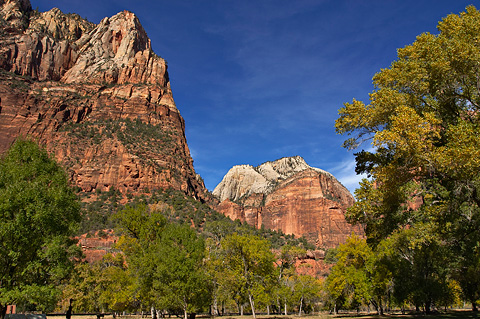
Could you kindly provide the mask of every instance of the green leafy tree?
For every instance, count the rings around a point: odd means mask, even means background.
[[[154,259],[157,267],[154,274],[153,289],[156,297],[163,309],[179,308],[183,311],[185,319],[189,318],[187,315],[189,311],[195,313],[210,304],[210,298],[207,274],[204,267],[205,245],[203,238],[199,237],[193,229],[186,225],[180,225],[172,223],[167,225],[162,234],[161,239],[155,246],[155,254]]]
[[[300,317],[305,308],[305,305],[315,302],[318,298],[322,289],[322,285],[320,281],[316,278],[312,276],[305,274],[299,274],[296,278],[294,288],[294,297],[298,304],[299,314]]]
[[[288,316],[289,307],[293,307],[296,303],[294,299],[294,295],[295,283],[296,274],[294,270],[290,271],[284,272],[281,278],[279,278],[278,284],[275,293],[278,300],[277,303],[279,310],[283,308],[283,314]]]
[[[150,305],[159,311],[182,311],[186,319],[188,311],[194,312],[209,304],[208,283],[203,263],[205,255],[205,244],[203,239],[197,236],[196,232],[188,226],[172,223],[168,223],[161,211],[151,210],[143,204],[133,206],[128,206],[116,216],[120,231],[125,234],[119,240],[118,247],[127,255],[127,262],[132,273],[136,274],[136,282],[138,298],[143,305]]]
[[[234,303],[241,313],[243,305],[247,300],[244,293],[242,284],[234,274],[236,273],[225,267],[225,255],[220,244],[221,240],[226,236],[225,234],[221,236],[214,235],[206,239],[207,246],[206,267],[209,283],[210,281],[212,305],[212,314],[215,316],[222,314],[226,305]]]
[[[212,315],[216,316],[220,315],[219,303],[223,303],[222,296],[222,290],[220,285],[221,279],[223,275],[221,271],[223,261],[220,254],[219,242],[212,238],[206,238],[206,255],[205,264],[207,277],[211,287],[212,311]]]
[[[161,235],[167,224],[167,220],[159,210],[151,210],[144,204],[137,205],[128,205],[114,216],[117,226],[117,231],[122,234],[118,241],[116,246],[125,254],[128,266],[135,275],[136,294],[142,305],[148,307],[154,307],[159,306],[157,302],[154,298],[153,284],[156,267],[155,260],[155,247],[157,242],[161,240]]]
[[[230,279],[232,284],[235,283],[235,293],[240,302],[243,302],[246,296],[251,307],[253,317],[256,318],[255,307],[255,299],[262,290],[260,287],[266,287],[274,278],[274,265],[275,257],[267,240],[261,238],[253,235],[239,235],[235,233],[224,238],[221,242],[221,247],[224,258],[224,270],[226,277]]]
[[[130,311],[138,309],[138,300],[134,291],[136,287],[133,274],[129,270],[126,265],[124,256],[120,253],[113,255],[108,253],[100,260],[93,263],[84,263],[78,264],[75,268],[74,273],[67,284],[63,288],[63,301],[61,306],[65,309],[69,304],[69,300],[73,298],[73,310],[76,312],[97,312],[114,311],[116,312],[128,310]]]
[[[61,307],[64,311],[69,305],[69,300],[74,298],[73,309],[76,312],[99,312],[104,307],[100,302],[100,298],[101,290],[99,282],[99,278],[101,278],[101,270],[98,264],[81,263],[81,264],[76,265],[73,274],[67,284],[63,288],[63,295]]]
[[[275,291],[278,299],[278,307],[280,310],[280,300],[283,305],[284,316],[288,314],[288,305],[292,305],[296,304],[294,293],[297,275],[297,271],[295,264],[298,257],[306,254],[306,250],[297,246],[289,245],[285,245],[281,247],[277,262],[278,278],[278,283]]]
[[[119,253],[114,255],[110,254],[105,255],[100,262],[101,272],[97,279],[101,290],[99,296],[99,302],[111,311],[117,312],[126,311],[133,311],[139,309],[139,300],[136,292],[137,286],[135,283],[135,278],[131,268],[128,268],[123,254]]]
[[[80,220],[79,205],[76,194],[70,186],[65,172],[48,153],[32,141],[18,139],[0,161],[0,316],[4,317],[7,304],[14,303],[39,310],[50,310],[56,303],[59,292],[57,287],[62,279],[66,278],[73,268],[73,258],[81,254],[72,237],[76,225]]]
[[[391,254],[393,254],[394,247],[390,246],[383,240],[380,245],[376,247],[366,264],[367,272],[370,284],[371,298],[370,302],[375,308],[378,314],[379,315],[383,315],[385,306],[390,302],[390,295],[393,289],[393,276],[392,269],[396,267],[391,261]]]
[[[478,66],[480,62],[480,47],[478,43],[480,32],[480,12],[472,5],[459,15],[452,14],[443,19],[438,25],[439,34],[425,33],[417,37],[414,43],[398,50],[398,59],[388,68],[382,70],[373,77],[375,89],[371,94],[369,105],[355,99],[340,109],[336,125],[336,132],[350,136],[343,145],[350,149],[358,148],[364,141],[370,141],[374,151],[362,150],[356,153],[356,173],[367,173],[371,179],[363,181],[356,193],[357,201],[348,212],[348,220],[365,224],[369,243],[375,246],[397,230],[425,224],[443,240],[441,244],[460,256],[450,264],[453,268],[450,274],[460,276],[469,275],[468,279],[459,282],[465,295],[472,303],[475,311],[480,285],[479,277],[470,273],[478,268],[478,249],[480,222],[480,97],[478,82]]]
[[[367,270],[367,264],[372,257],[372,252],[365,240],[355,235],[353,235],[347,239],[346,243],[339,246],[337,254],[338,261],[333,267],[326,281],[326,288],[330,297],[331,306],[336,314],[339,309],[356,309],[362,305],[369,305],[371,297],[371,289],[369,281],[369,276]]]
[[[426,312],[430,312],[432,305],[439,304],[443,300],[447,300],[453,294],[448,275],[448,252],[435,235],[430,233],[430,228],[426,227],[420,228],[418,224],[416,227],[400,230],[394,233],[387,241],[391,248],[387,253],[390,260],[391,269],[393,276],[393,294],[399,304],[402,305],[406,302],[414,304],[417,308],[424,307]]]

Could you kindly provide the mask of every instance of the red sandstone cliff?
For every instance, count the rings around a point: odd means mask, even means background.
[[[146,33],[133,13],[124,11],[95,25],[74,14],[63,14],[58,8],[42,13],[33,11],[28,0],[0,0],[0,155],[20,136],[31,136],[45,146],[68,171],[73,182],[85,192],[115,188],[124,193],[140,193],[148,189],[171,187],[202,200],[207,199],[206,189],[195,173],[184,133],[184,122],[174,102],[165,61],[153,52]],[[217,193],[222,202],[217,208],[233,219],[239,219],[257,227],[264,226],[307,238],[321,248],[332,247],[343,241],[353,231],[361,233],[360,228],[353,228],[345,222],[343,214],[346,208],[354,202],[351,194],[328,173],[308,166],[303,160],[297,158],[270,162],[255,168],[248,166],[236,168]],[[96,248],[86,241],[85,246]]]
[[[78,237],[78,244],[82,249],[85,257],[85,261],[92,263],[101,260],[103,256],[109,253],[116,253],[114,246],[118,240],[118,237],[114,235],[113,230],[101,230],[94,233],[90,233],[84,234]]]
[[[47,147],[66,168],[75,184],[88,193],[97,189],[106,190],[112,187],[124,193],[136,193],[146,189],[173,187],[197,198],[204,199],[206,192],[204,185],[196,176],[184,132],[184,121],[174,103],[165,61],[153,52],[148,37],[134,13],[124,11],[110,18],[104,18],[97,26],[73,14],[64,14],[56,8],[44,13],[33,11],[28,0],[0,0],[0,154],[6,151],[13,141],[20,136],[31,136]]]
[[[301,157],[292,157],[266,163],[254,168],[248,165],[235,166],[226,175],[222,181],[213,192],[221,201],[217,209],[224,214],[233,219],[238,219],[258,228],[262,226],[298,236],[304,236],[319,248],[332,248],[345,241],[352,232],[363,234],[362,229],[358,226],[351,226],[345,220],[344,214],[347,208],[353,204],[354,199],[350,192],[329,173],[319,169],[308,166]]]

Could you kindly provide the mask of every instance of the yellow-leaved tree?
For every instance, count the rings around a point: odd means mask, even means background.
[[[472,308],[476,310],[476,302],[480,297],[480,70],[480,12],[472,5],[459,15],[451,14],[438,23],[438,34],[425,33],[417,37],[414,43],[398,50],[398,59],[389,67],[378,72],[373,79],[374,87],[368,104],[356,100],[341,107],[336,124],[336,132],[349,136],[343,145],[350,149],[360,149],[356,154],[356,172],[369,174],[356,192],[357,203],[348,211],[348,221],[362,223],[366,226],[367,241],[373,248],[393,234],[408,230],[410,238],[424,238],[409,246],[419,251],[429,251],[433,238],[439,238],[434,242],[443,246],[449,265],[448,276],[458,281],[464,295],[472,304]],[[428,289],[436,285],[428,285],[415,292],[411,292],[411,302],[429,309],[434,295]],[[418,267],[431,277],[429,282],[435,281],[439,267]]]

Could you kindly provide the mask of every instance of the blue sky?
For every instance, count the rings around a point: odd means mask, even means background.
[[[32,7],[44,12],[56,6],[65,13],[75,13],[95,23],[122,10],[129,10],[137,15],[151,40],[154,51],[167,60],[174,99],[186,123],[186,135],[196,170],[204,179],[208,189],[212,191],[232,166],[242,164],[256,165],[283,157],[300,155],[312,166],[329,171],[353,192],[360,178],[355,175],[353,153],[341,148],[344,137],[335,134],[334,125],[340,107],[354,98],[365,101],[373,88],[371,79],[375,73],[389,66],[396,57],[397,49],[413,42],[418,34],[425,32],[437,33],[436,27],[439,20],[451,13],[459,14],[470,4],[480,7],[477,0],[210,0],[167,1],[86,0],[31,0]]]

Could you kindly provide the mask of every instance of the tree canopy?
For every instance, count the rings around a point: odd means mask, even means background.
[[[331,303],[335,313],[340,309],[357,309],[360,305],[369,303],[371,294],[367,269],[367,264],[372,257],[372,250],[367,246],[366,241],[354,235],[347,239],[346,243],[339,246],[337,255],[338,260],[331,270],[326,283],[326,288],[329,293]]]
[[[220,243],[224,260],[223,271],[226,275],[227,282],[224,289],[229,289],[240,304],[248,300],[251,307],[253,317],[256,318],[255,307],[255,300],[262,294],[264,289],[268,287],[273,279],[274,273],[274,265],[275,257],[267,240],[251,235],[239,235],[235,233],[224,238]]]
[[[35,142],[26,140],[17,140],[0,161],[0,307],[2,319],[5,313],[7,304],[16,303],[25,307],[34,306],[39,309],[48,310],[55,305],[58,292],[56,287],[61,280],[66,277],[73,266],[72,256],[80,256],[80,252],[71,237],[80,218],[79,207],[76,194],[70,186],[65,172],[45,150],[40,148]]]
[[[136,273],[136,284],[138,293],[135,297],[141,304],[156,308],[159,312],[166,311],[182,311],[186,319],[188,312],[195,312],[202,309],[209,304],[208,283],[203,265],[205,250],[204,240],[196,234],[195,230],[186,225],[182,225],[174,223],[169,223],[162,212],[155,209],[151,209],[145,205],[129,205],[115,216],[119,222],[119,229],[123,234],[119,241],[118,247],[125,253],[130,270]]]
[[[370,145],[356,153],[356,173],[366,173],[370,178],[363,181],[355,193],[358,202],[347,213],[349,221],[364,223],[369,243],[374,247],[393,234],[408,230],[408,236],[417,248],[424,247],[416,253],[426,252],[438,243],[431,238],[442,238],[441,245],[455,255],[451,274],[460,278],[479,269],[480,215],[480,88],[480,12],[472,5],[459,15],[451,14],[438,23],[439,34],[424,33],[418,36],[414,43],[398,50],[398,59],[373,77],[374,88],[368,104],[356,100],[341,107],[335,127],[338,133],[350,136],[343,145],[350,149],[358,149],[370,141]],[[461,283],[463,291],[475,309],[479,294],[478,276],[469,276],[468,283]]]

